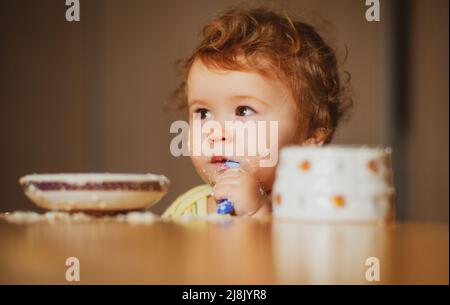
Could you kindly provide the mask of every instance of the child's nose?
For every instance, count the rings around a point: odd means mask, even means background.
[[[230,131],[226,130],[222,125],[222,128],[219,130],[214,129],[209,136],[209,139],[211,143],[215,143],[220,142],[230,143],[232,139],[232,135]]]

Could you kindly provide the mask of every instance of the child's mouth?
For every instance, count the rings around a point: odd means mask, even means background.
[[[228,161],[234,161],[223,156],[212,156],[210,160],[210,163],[215,164],[223,164]]]
[[[216,165],[218,167],[219,173],[228,169],[239,168],[240,166],[240,162],[235,161],[223,156],[212,156],[210,160],[210,164]]]
[[[211,156],[210,162],[211,164],[215,164],[220,166],[220,168],[225,169],[232,168],[236,168],[240,166],[240,164],[238,161],[232,160],[226,157],[222,156],[213,156],[212,158]]]

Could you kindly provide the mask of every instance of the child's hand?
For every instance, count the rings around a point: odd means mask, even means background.
[[[226,198],[233,202],[236,215],[270,215],[270,202],[268,197],[261,191],[260,184],[254,174],[240,169],[228,169],[217,177],[215,185],[213,189],[213,196],[216,201]]]

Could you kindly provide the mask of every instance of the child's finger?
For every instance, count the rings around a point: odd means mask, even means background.
[[[241,176],[242,178],[242,174],[234,173],[228,173],[230,174],[225,174],[219,175],[216,179],[217,183],[219,181],[221,181],[225,179],[235,179],[235,180],[240,178]]]
[[[238,169],[230,169],[218,175],[218,178],[223,178],[230,177],[237,178],[247,173],[245,171]]]
[[[242,170],[238,169],[229,169],[225,171],[224,172],[219,174],[219,176],[225,176],[236,175],[240,175],[244,172]]]
[[[242,184],[241,179],[239,179],[231,177],[227,177],[216,181],[216,185],[219,184],[219,185],[223,184],[232,185],[238,185]]]
[[[225,176],[220,176],[216,178],[216,184],[219,183],[221,183],[225,181],[236,181],[241,180],[241,176],[237,175],[223,175]]]
[[[227,184],[217,184],[213,187],[212,194],[212,195],[216,201],[222,199],[226,199],[224,198],[231,200],[233,199],[231,195],[233,191],[234,186]]]

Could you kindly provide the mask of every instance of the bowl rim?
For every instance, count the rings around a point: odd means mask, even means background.
[[[51,183],[67,183],[72,184],[101,183],[110,183],[114,182],[121,183],[129,183],[152,182],[158,182],[163,185],[168,184],[169,180],[166,176],[162,175],[146,173],[147,174],[125,173],[47,173],[41,174],[33,173],[35,174],[30,174],[20,177],[19,182],[20,184],[44,182]]]

